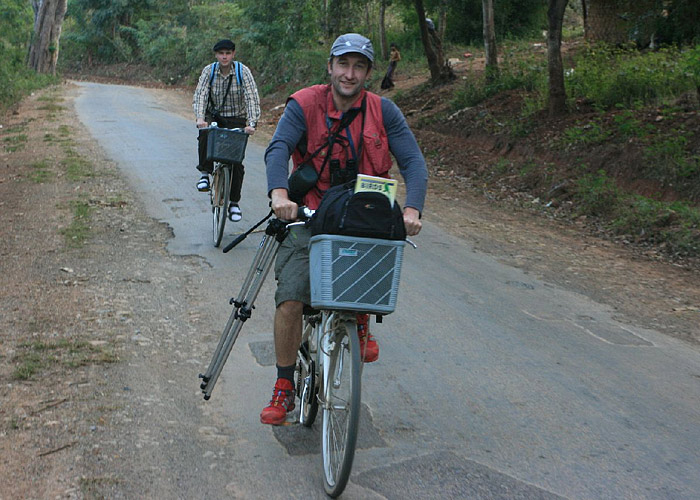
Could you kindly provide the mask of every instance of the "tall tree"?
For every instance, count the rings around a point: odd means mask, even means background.
[[[449,4],[449,0],[440,0],[439,11],[439,15],[438,17],[439,21],[438,26],[438,34],[441,40],[445,40],[446,29],[447,23],[447,16]]]
[[[35,9],[35,26],[29,53],[28,61],[29,67],[40,73],[55,74],[58,57],[59,41],[63,22],[67,7],[67,0],[40,0],[32,2]]]
[[[385,23],[385,18],[386,10],[387,6],[391,4],[391,0],[380,0],[380,17],[379,21],[380,39],[380,44],[381,52],[383,60],[388,60],[389,55],[389,51],[386,34]]]
[[[561,53],[562,28],[564,12],[567,6],[568,0],[549,0],[548,14],[548,65],[549,87],[548,106],[549,116],[556,116],[565,114],[566,110],[566,97],[563,68]]]
[[[482,0],[483,20],[483,33],[486,64],[486,74],[487,80],[493,80],[498,72],[497,51],[495,36],[495,30],[494,15],[493,0]]]
[[[344,0],[328,0],[326,15],[326,21],[327,37],[332,40],[339,35],[341,30],[340,21],[344,11]]]
[[[423,45],[431,75],[431,83],[435,86],[457,78],[443,55],[441,44],[433,42],[433,38],[438,36],[433,26],[430,33],[426,18],[425,11],[422,0],[413,0],[418,17],[418,21]]]

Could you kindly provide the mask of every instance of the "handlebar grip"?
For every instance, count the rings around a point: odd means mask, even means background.
[[[297,220],[302,221],[307,221],[311,219],[315,212],[315,210],[310,209],[306,206],[298,206],[297,219]]]

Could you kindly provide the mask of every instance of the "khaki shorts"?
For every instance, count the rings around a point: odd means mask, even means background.
[[[310,304],[309,254],[308,248],[311,232],[309,228],[304,226],[294,226],[280,246],[276,259],[275,268],[275,277],[277,281],[277,289],[275,295],[276,308],[285,301],[297,301],[306,304]]]

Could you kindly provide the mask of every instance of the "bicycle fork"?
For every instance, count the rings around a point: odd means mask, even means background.
[[[269,222],[262,240],[240,292],[236,298],[231,298],[229,302],[234,308],[224,328],[222,335],[206,372],[198,377],[202,379],[200,387],[204,395],[204,399],[208,400],[219,376],[245,321],[251,317],[254,306],[254,302],[271,268],[280,245],[287,233],[286,226],[276,218]]]

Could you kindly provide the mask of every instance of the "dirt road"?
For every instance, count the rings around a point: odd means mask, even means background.
[[[79,89],[69,84],[34,95],[3,120],[0,186],[2,281],[0,331],[1,368],[0,409],[0,472],[4,478],[0,498],[135,498],[145,491],[158,492],[159,498],[183,498],[189,493],[223,492],[242,499],[259,485],[227,480],[227,474],[211,472],[234,467],[241,473],[256,466],[227,450],[227,443],[240,442],[255,457],[257,444],[231,430],[217,406],[192,408],[191,400],[196,388],[188,374],[203,361],[219,332],[211,327],[224,312],[209,300],[205,279],[212,269],[201,256],[172,255],[167,249],[172,229],[146,216],[143,204],[77,120],[72,106]],[[425,218],[466,239],[478,250],[542,280],[587,296],[612,308],[619,322],[664,333],[694,353],[700,339],[698,272],[647,259],[632,251],[581,234],[575,225],[569,226],[505,206],[496,206],[464,190],[457,181],[433,180]],[[187,93],[163,92],[162,105],[189,112]],[[192,467],[183,469],[178,450],[187,450]],[[348,494],[365,497],[370,490],[358,486]],[[256,420],[258,404],[244,418]],[[183,428],[182,422],[200,422],[196,427]],[[297,454],[311,453],[312,442]],[[314,475],[313,467],[296,473]],[[302,495],[304,490],[290,490],[289,495]],[[449,453],[437,458],[450,462]]]

